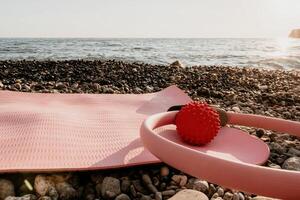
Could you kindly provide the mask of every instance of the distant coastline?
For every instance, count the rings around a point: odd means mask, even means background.
[[[300,29],[295,29],[291,31],[289,35],[290,38],[295,38],[300,39]]]

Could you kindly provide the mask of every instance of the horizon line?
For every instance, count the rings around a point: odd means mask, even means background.
[[[26,37],[28,36],[22,37],[18,37],[20,36],[14,37],[0,36],[0,39],[266,39],[285,38],[290,38],[287,36],[282,36],[264,37],[42,37]]]

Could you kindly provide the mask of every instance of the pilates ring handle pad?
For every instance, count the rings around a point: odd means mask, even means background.
[[[140,137],[145,147],[152,153],[162,161],[188,174],[208,181],[214,183],[238,190],[265,196],[284,199],[299,199],[300,195],[300,172],[287,170],[270,168],[244,162],[224,159],[206,154],[208,153],[195,150],[188,145],[180,144],[175,141],[170,140],[154,132],[155,128],[175,123],[175,118],[178,111],[172,111],[168,112],[160,113],[148,117],[143,123],[140,130]],[[222,112],[226,113],[228,123],[232,124],[262,128],[281,132],[285,132],[296,136],[300,136],[300,122],[298,122],[263,116],[249,114],[231,113]]]

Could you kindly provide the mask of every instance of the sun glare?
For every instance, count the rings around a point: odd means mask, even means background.
[[[285,37],[281,37],[279,38],[278,39],[277,37],[276,42],[278,46],[282,51],[286,51],[290,46],[291,45],[291,41],[292,39]]]

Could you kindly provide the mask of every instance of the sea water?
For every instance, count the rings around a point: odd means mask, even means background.
[[[218,38],[176,39],[169,38],[165,39],[128,39],[124,38],[120,39],[98,38],[0,38],[0,60],[18,60],[22,59],[37,60],[59,60],[82,59],[92,60],[95,59],[112,59],[123,60],[131,62],[144,62],[152,64],[169,64],[177,60],[181,61],[185,66],[204,65],[249,66],[266,68],[285,69],[300,69],[300,39],[278,38],[268,39],[228,38],[224,39]]]

